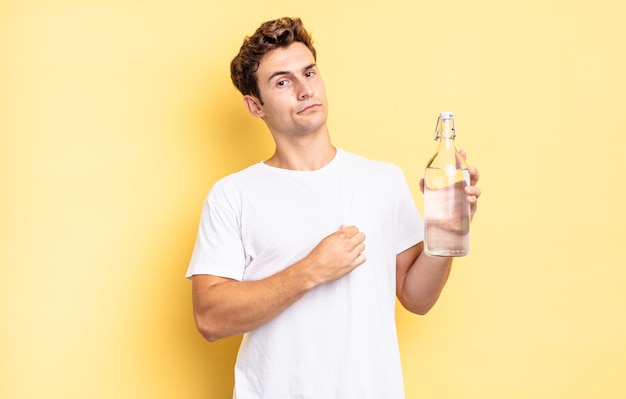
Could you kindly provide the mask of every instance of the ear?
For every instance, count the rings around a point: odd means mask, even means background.
[[[244,103],[244,104],[250,113],[252,115],[256,117],[262,118],[264,115],[264,113],[260,100],[255,97],[251,95],[245,95],[243,99]]]

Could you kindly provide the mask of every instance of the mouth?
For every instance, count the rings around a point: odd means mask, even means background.
[[[308,106],[297,112],[297,114],[301,114],[314,109],[321,106],[321,104],[312,104]]]

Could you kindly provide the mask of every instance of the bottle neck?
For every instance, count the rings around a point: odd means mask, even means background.
[[[453,138],[438,137],[437,140],[439,151],[452,151],[456,152],[455,142]]]
[[[446,118],[439,117],[435,133],[435,140],[445,139],[443,141],[454,140],[456,136],[454,119],[452,117]]]

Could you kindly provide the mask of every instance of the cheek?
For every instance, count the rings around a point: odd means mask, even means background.
[[[287,115],[286,109],[285,106],[277,103],[273,103],[271,107],[266,109],[265,116],[265,118],[274,121],[278,121],[286,119]]]
[[[271,112],[275,117],[280,117],[289,114],[293,107],[293,97],[290,93],[289,95],[285,95],[278,98],[272,103]]]
[[[323,93],[325,93],[325,85],[323,81],[321,80],[319,80],[318,85],[318,92],[322,94]]]

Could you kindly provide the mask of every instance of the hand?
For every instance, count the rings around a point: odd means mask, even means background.
[[[318,282],[322,283],[337,280],[344,276],[365,262],[366,258],[362,253],[365,248],[365,234],[359,231],[357,227],[353,226],[342,226],[339,230],[326,237],[307,255],[306,259],[312,263]]]
[[[477,201],[481,194],[481,190],[475,186],[479,179],[479,173],[476,167],[472,166],[468,166],[468,172],[470,176],[470,184],[464,188],[466,196],[466,200],[470,206],[470,220],[472,220],[474,215],[477,210]],[[467,155],[465,150],[460,150],[459,153],[464,160],[466,161]],[[423,194],[424,192],[424,179],[420,179],[420,189]]]
[[[474,215],[477,210],[477,201],[481,194],[481,190],[475,186],[479,179],[479,173],[476,167],[472,166],[468,166],[468,170],[470,177],[470,185],[465,187],[466,200],[470,205],[470,220],[472,220]],[[459,152],[462,158],[466,161],[467,155],[465,150],[460,150]]]

